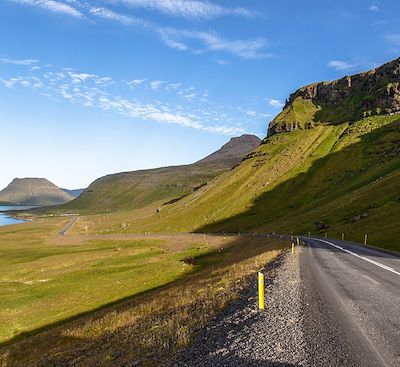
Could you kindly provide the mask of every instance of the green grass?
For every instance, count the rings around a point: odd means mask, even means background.
[[[237,297],[250,282],[256,281],[255,275],[258,270],[277,257],[283,249],[288,248],[289,242],[274,239],[238,236],[234,237],[181,235],[169,237],[169,248],[174,250],[170,256],[180,263],[183,258],[189,263],[192,271],[184,276],[162,287],[145,292],[97,311],[89,313],[73,320],[24,338],[17,339],[0,349],[0,363],[7,366],[59,366],[73,363],[83,367],[96,366],[118,366],[134,364],[142,366],[153,366],[160,365],[169,360],[172,355],[188,345],[197,331],[202,328],[231,301]],[[157,261],[157,269],[150,268],[154,277],[164,277],[163,273],[170,271]],[[119,262],[106,262],[100,267],[120,266]],[[99,296],[93,288],[90,293],[93,298]],[[85,297],[86,293],[82,291],[80,297]],[[185,241],[193,244],[184,246]],[[271,274],[265,272],[266,278]],[[78,288],[80,282],[75,282]],[[142,257],[141,262],[147,259]],[[147,266],[142,271],[146,272]]]
[[[29,223],[0,230],[0,342],[6,341],[14,337],[95,309],[119,300],[168,283],[195,269],[195,266],[182,262],[184,258],[194,257],[211,249],[203,244],[198,245],[195,239],[188,238],[178,247],[160,239],[140,239],[126,240],[86,239],[85,237],[63,238],[52,234],[58,226],[62,226],[64,220],[48,219],[38,223]]]

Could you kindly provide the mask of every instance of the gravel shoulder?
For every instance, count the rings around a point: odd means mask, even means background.
[[[286,253],[264,270],[270,274],[266,280],[266,308],[263,312],[257,309],[257,297],[256,278],[253,283],[242,295],[239,299],[233,302],[204,329],[199,332],[190,347],[179,355],[169,366],[181,367],[186,366],[275,366],[309,366],[310,362],[307,351],[306,339],[303,333],[303,324],[304,318],[301,303],[301,295],[302,289],[299,258],[302,249],[298,248],[295,254]]]

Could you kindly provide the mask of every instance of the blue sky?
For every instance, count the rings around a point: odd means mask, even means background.
[[[281,109],[285,98],[300,86],[322,80],[330,80],[371,68],[400,56],[399,0],[385,1],[347,0],[330,1],[312,0],[251,1],[153,0],[0,0],[0,134],[2,146],[0,188],[4,187],[15,177],[45,177],[62,187],[75,188],[87,186],[93,180],[108,173],[192,162],[216,150],[232,136],[249,132],[264,137],[268,123]]]

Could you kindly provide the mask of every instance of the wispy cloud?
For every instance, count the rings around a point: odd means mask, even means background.
[[[277,99],[269,99],[268,104],[269,102],[269,105],[276,108],[280,108],[284,106],[284,103],[281,101]]]
[[[158,90],[161,86],[161,85],[165,83],[165,81],[157,80],[153,80],[155,81],[151,81],[150,84],[151,89],[156,90]]]
[[[247,17],[253,17],[257,15],[257,13],[244,7],[226,7],[209,1],[191,0],[113,0],[113,2],[117,2],[124,3],[130,6],[143,8],[151,10],[155,10],[167,15],[195,19],[210,19],[229,15],[233,15]]]
[[[57,1],[53,0],[9,0],[17,3],[29,5],[34,6],[48,10],[52,12],[66,14],[78,18],[83,17],[83,14],[76,8],[74,6]]]
[[[68,0],[68,3],[52,0],[9,0],[17,3],[40,7],[53,12],[67,14],[75,17],[98,18],[119,23],[125,26],[135,26],[143,28],[145,31],[155,33],[166,46],[181,51],[189,51],[199,54],[207,52],[226,52],[244,59],[258,59],[272,56],[264,50],[268,44],[266,38],[238,39],[227,39],[212,31],[195,31],[161,26],[145,19],[133,17],[129,14],[124,14],[103,6],[92,6],[93,2],[82,0]],[[104,0],[95,4],[106,2],[112,4],[122,2],[137,7],[143,7],[151,9],[156,9],[164,13],[188,17],[207,18],[231,14],[247,16],[253,16],[252,12],[244,8],[237,8],[226,7],[206,1],[192,0]]]
[[[4,58],[0,58],[0,62],[2,63],[11,64],[17,65],[28,66],[35,64],[39,62],[39,60],[35,59],[14,59]]]
[[[201,91],[192,86],[186,87],[180,82],[174,82],[158,80],[135,79],[131,80],[116,80],[107,76],[101,76],[88,72],[78,72],[71,68],[65,68],[57,70],[42,67],[36,70],[32,70],[31,63],[23,63],[30,74],[5,78],[0,75],[0,86],[12,89],[22,88],[32,90],[48,98],[56,99],[61,97],[73,104],[110,111],[124,116],[147,121],[170,124],[216,134],[236,135],[248,132],[241,124],[248,120],[253,121],[260,118],[260,112],[256,115],[243,113],[239,115],[233,109],[229,110],[229,106],[222,106],[210,101],[208,91]]]
[[[268,41],[264,38],[260,38],[244,40],[239,39],[237,40],[227,40],[215,33],[211,32],[199,31],[179,30],[171,28],[158,29],[161,35],[163,40],[168,46],[170,42],[180,43],[185,40],[195,40],[200,42],[202,46],[196,48],[197,52],[216,51],[224,51],[245,59],[257,59],[272,56],[264,51]]]
[[[344,61],[338,60],[333,60],[328,62],[328,66],[338,71],[347,70],[347,69],[351,69],[357,66],[356,64],[352,64]]]
[[[90,8],[89,11],[92,15],[121,23],[125,25],[139,25],[147,27],[150,24],[144,20],[136,18],[115,12],[115,11],[102,7],[98,7],[94,8]]]
[[[369,10],[373,12],[377,12],[379,11],[379,7],[375,4],[369,6]]]
[[[393,34],[387,34],[385,37],[386,41],[391,43],[397,46],[400,46],[400,32],[399,34],[395,33],[391,33]]]

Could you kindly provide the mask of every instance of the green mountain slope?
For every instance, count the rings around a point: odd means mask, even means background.
[[[166,203],[176,201],[210,182],[213,178],[237,165],[246,154],[258,146],[262,142],[258,137],[251,135],[242,135],[241,137],[233,138],[220,149],[197,163],[187,165],[121,173],[105,176],[95,181],[76,199],[58,209],[67,211],[72,210],[87,212],[96,212],[133,209],[140,208],[155,202]]]
[[[338,121],[323,121],[316,118],[322,110],[336,110],[347,109],[350,94],[338,88],[339,80],[331,83],[342,98],[335,98],[334,105],[319,105],[322,97],[317,93],[310,99],[292,98],[278,117],[271,123],[269,137],[235,169],[222,175],[210,184],[176,203],[167,206],[163,212],[132,223],[132,228],[161,231],[235,232],[239,231],[312,233],[319,234],[326,232],[331,236],[340,237],[343,231],[347,239],[362,241],[365,233],[369,235],[369,243],[388,248],[400,250],[400,115],[393,112],[396,108],[400,93],[398,86],[395,93],[390,88],[385,103],[387,114],[375,113],[368,117],[358,118],[365,113],[363,103],[345,117],[338,117]],[[383,83],[393,83],[400,78],[400,58],[371,72],[360,74],[357,94],[367,96]],[[290,116],[292,124],[289,129],[285,116]],[[375,78],[370,82],[371,74]]]

